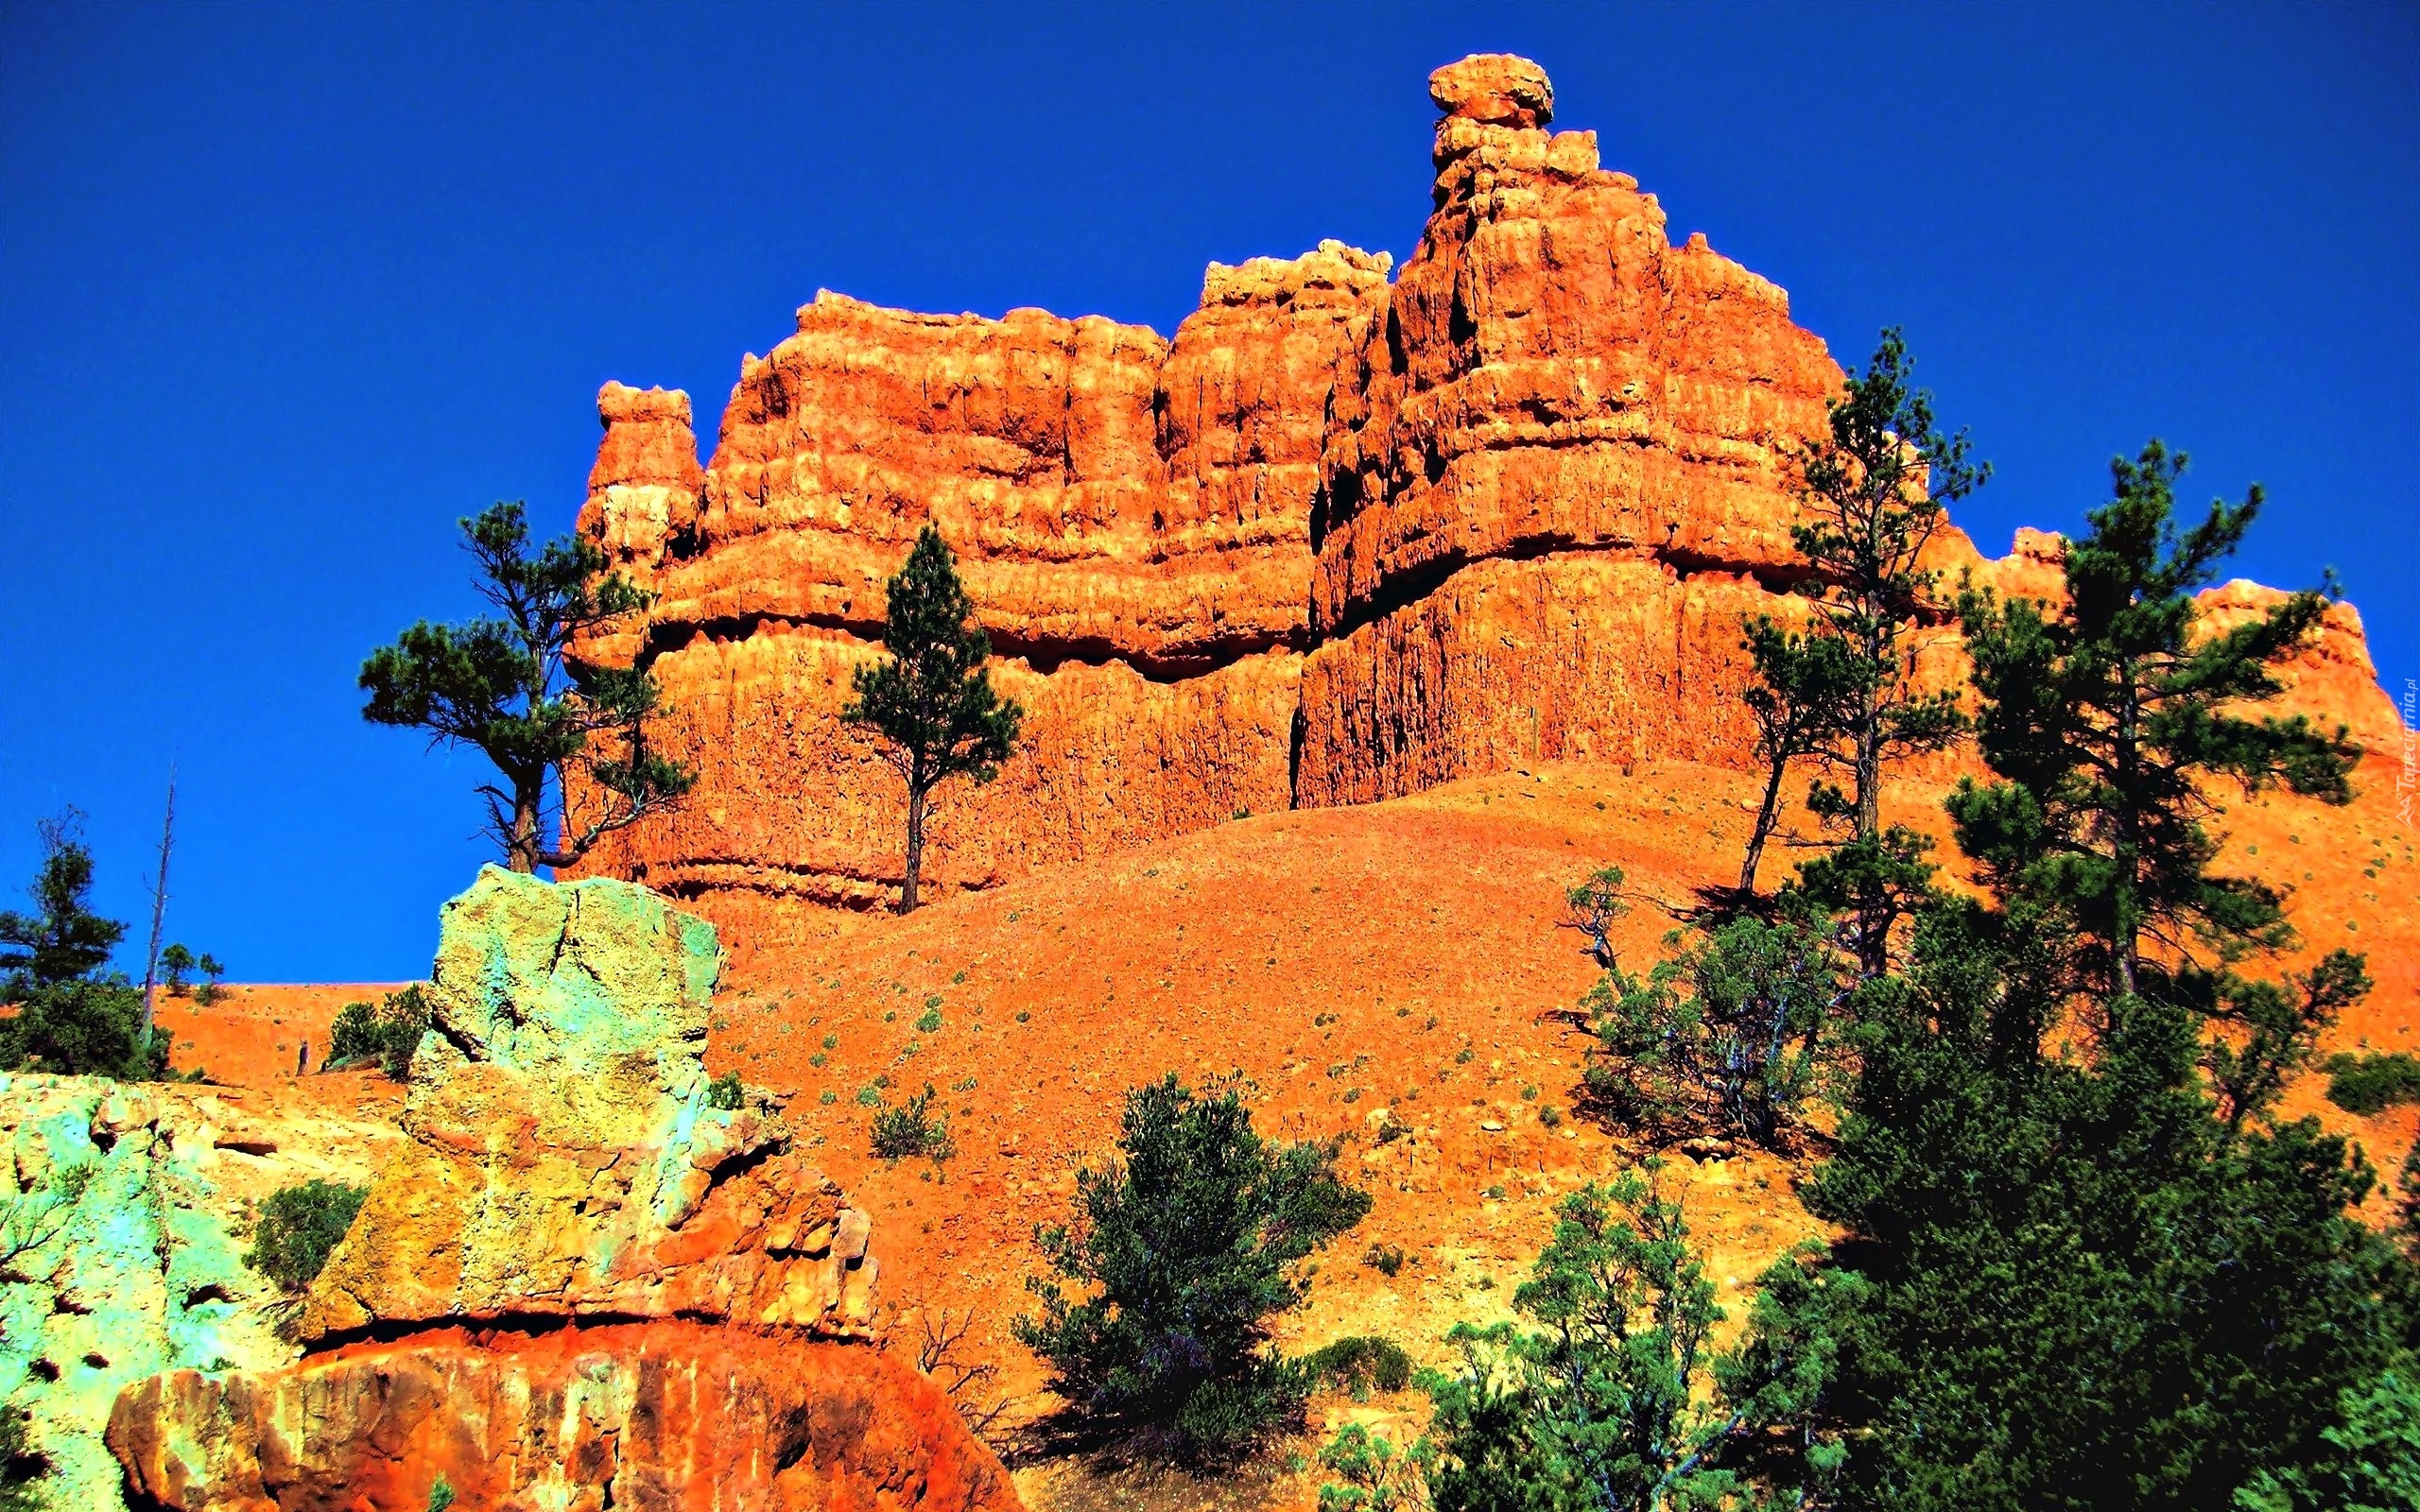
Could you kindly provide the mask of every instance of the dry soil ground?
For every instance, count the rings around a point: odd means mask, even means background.
[[[1377,1199],[1370,1219],[1323,1257],[1308,1306],[1284,1323],[1282,1343],[1298,1350],[1350,1332],[1382,1333],[1432,1361],[1453,1321],[1498,1316],[1538,1248],[1559,1195],[1634,1165],[1642,1152],[1618,1134],[1568,1116],[1590,1042],[1568,1012],[1598,974],[1563,919],[1563,890],[1603,864],[1623,865],[1635,891],[1674,902],[1735,874],[1754,785],[1744,774],[1678,763],[1632,768],[1562,765],[1461,782],[1384,805],[1249,817],[1140,851],[1056,869],[897,919],[870,917],[726,983],[710,1042],[710,1065],[793,1093],[790,1113],[827,1168],[874,1216],[886,1294],[894,1310],[974,1310],[973,1352],[1000,1366],[1000,1390],[1031,1400],[1041,1377],[1006,1332],[1038,1264],[1031,1229],[1067,1215],[1077,1168],[1111,1146],[1125,1088],[1170,1071],[1191,1081],[1240,1073],[1265,1132],[1346,1141],[1344,1165]],[[2309,953],[2342,943],[2368,951],[2377,990],[2332,1034],[2328,1047],[2411,1048],[2420,1018],[2420,873],[2413,834],[2395,820],[2392,766],[2373,761],[2349,810],[2283,796],[2231,799],[2221,821],[2243,866],[2287,885]],[[1819,1229],[1793,1196],[1806,1164],[1759,1156],[1667,1166],[1728,1303],[1778,1251]],[[295,1041],[308,1036],[317,1059],[337,1006],[381,988],[240,988],[215,1009],[170,1008],[180,1062],[247,1086],[292,1081]],[[1272,1506],[1307,1504],[1318,1479],[1280,1458],[1253,1474],[1202,1483],[1062,1460],[1022,1468],[1019,1482],[1036,1506]],[[931,1083],[948,1118],[955,1158],[886,1163],[868,1153],[869,1095],[894,1103]],[[2415,1109],[2360,1121],[2331,1108],[2308,1078],[2290,1104],[2355,1135],[2389,1173],[2413,1137]],[[304,1076],[298,1091],[361,1108],[396,1100],[374,1072]],[[1642,907],[1617,934],[1627,961],[1651,961],[1668,919]],[[1909,785],[1893,816],[1939,831],[1938,786]],[[1319,1403],[1319,1426],[1391,1407],[1336,1398]],[[1364,1263],[1376,1245],[1404,1251],[1395,1275]]]

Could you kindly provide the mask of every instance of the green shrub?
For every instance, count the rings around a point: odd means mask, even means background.
[[[1398,1246],[1374,1242],[1367,1250],[1363,1258],[1363,1264],[1392,1278],[1399,1273],[1405,1262],[1405,1252]]]
[[[1316,1381],[1350,1390],[1357,1400],[1365,1400],[1372,1388],[1388,1392],[1402,1391],[1409,1383],[1412,1366],[1409,1354],[1392,1341],[1371,1335],[1352,1335],[1339,1339],[1305,1357],[1302,1363]]]
[[[2329,1057],[2325,1066],[2330,1076],[2327,1093],[2329,1100],[2346,1111],[2364,1116],[2374,1115],[2392,1106],[2420,1103],[2420,1058],[2406,1051],[2366,1055],[2342,1054]]]
[[[929,1082],[922,1091],[898,1107],[881,1108],[873,1119],[871,1148],[875,1156],[889,1160],[929,1156],[945,1160],[950,1148],[945,1120],[931,1117],[929,1110],[937,1092]]]
[[[1426,1486],[1437,1457],[1432,1445],[1425,1438],[1402,1448],[1358,1423],[1345,1426],[1320,1452],[1320,1464],[1342,1482],[1323,1484],[1319,1494],[1319,1512],[1420,1512],[1430,1505]]]
[[[1633,1175],[1605,1189],[1591,1184],[1564,1202],[1552,1238],[1512,1301],[1526,1324],[1458,1325],[1449,1335],[1464,1356],[1457,1368],[1422,1377],[1435,1405],[1426,1486],[1437,1507],[1717,1508],[1741,1505],[1734,1462],[1752,1461],[1784,1425],[1795,1425],[1822,1393],[1836,1342],[1823,1328],[1833,1297],[1810,1269],[1812,1248],[1787,1256],[1763,1277],[1751,1336],[1732,1351],[1717,1353],[1712,1338],[1724,1314],[1688,1241],[1680,1208]],[[1819,1442],[1806,1452],[1817,1474],[1838,1467],[1838,1450]],[[1800,1498],[1749,1505],[1806,1505]]]
[[[1365,1217],[1372,1199],[1337,1178],[1338,1142],[1267,1143],[1253,1129],[1239,1077],[1214,1080],[1197,1094],[1171,1075],[1129,1091],[1115,1155],[1099,1168],[1079,1171],[1076,1222],[1035,1231],[1052,1278],[1028,1280],[1043,1311],[1016,1321],[1015,1336],[1053,1366],[1055,1389],[1098,1422],[1133,1431],[1141,1448],[1184,1458],[1218,1457],[1244,1450],[1279,1426],[1299,1420],[1311,1372],[1267,1351],[1269,1317],[1300,1305],[1310,1284],[1299,1263]],[[1084,1287],[1082,1299],[1070,1299],[1065,1281]]]
[[[394,1081],[408,1081],[411,1059],[431,1020],[431,1008],[424,987],[415,983],[387,996],[378,1006],[362,1001],[345,1005],[334,1022],[328,1055],[322,1062],[322,1070],[338,1070],[366,1063],[375,1064]]]
[[[715,1109],[735,1110],[743,1106],[744,1096],[741,1078],[735,1070],[712,1080],[709,1084],[706,1096],[707,1105]]]
[[[1713,1130],[1771,1146],[1785,1143],[1832,1049],[1847,984],[1828,934],[1824,929],[1745,917],[1712,930],[1639,979],[1616,968],[1608,971],[1584,1000],[1604,1053],[1585,1073],[1590,1095],[1616,1116],[1661,1133]]]
[[[916,1020],[913,1026],[919,1033],[929,1033],[937,1031],[942,1026],[942,1016],[938,1006],[928,1009]]]
[[[124,1079],[156,1079],[165,1068],[170,1037],[164,1031],[154,1035],[147,1055],[142,1027],[142,993],[114,972],[107,977],[78,978],[24,988],[15,1017],[0,1022],[0,1068],[109,1076]]]
[[[276,1191],[261,1203],[253,1227],[253,1242],[245,1263],[289,1292],[301,1292],[316,1278],[355,1217],[368,1194],[366,1188],[315,1178]]]

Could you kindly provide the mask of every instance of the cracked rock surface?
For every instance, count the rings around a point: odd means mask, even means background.
[[[1008,1480],[932,1383],[873,1347],[875,1266],[869,1221],[795,1153],[776,1101],[751,1091],[736,1108],[714,1108],[700,1058],[720,957],[712,928],[638,885],[601,879],[557,885],[491,867],[443,909],[428,1032],[415,1054],[401,1141],[302,1308],[302,1361],[271,1370],[167,1369],[118,1397],[108,1436],[140,1504],[223,1512],[424,1508],[440,1476],[464,1505],[503,1508],[1011,1507]]]

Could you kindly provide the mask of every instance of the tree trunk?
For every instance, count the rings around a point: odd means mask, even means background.
[[[173,761],[168,784],[157,882],[155,886],[143,1000],[143,1043],[147,1054],[154,1031],[158,964],[160,955],[170,856],[172,846],[176,779]]]
[[[540,786],[516,777],[513,781],[514,805],[511,833],[508,838],[508,867],[514,873],[534,875],[537,868],[541,844],[539,830]]]
[[[1762,850],[1776,821],[1778,795],[1786,774],[1787,757],[1777,757],[1772,761],[1761,805],[1754,822],[1743,863],[1738,888],[1739,893],[1752,896],[1755,893],[1755,880]]]
[[[904,915],[913,912],[919,905],[919,885],[927,794],[922,786],[911,783],[908,794],[908,839],[900,912]]]
[[[1864,712],[1858,740],[1856,777],[1856,825],[1858,838],[1871,839],[1879,834],[1879,770],[1881,737],[1879,708],[1869,708]]]

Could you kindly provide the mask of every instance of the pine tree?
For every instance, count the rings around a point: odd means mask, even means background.
[[[433,742],[472,747],[495,765],[500,781],[478,788],[488,803],[489,828],[512,870],[576,865],[601,837],[667,807],[691,788],[695,774],[649,748],[646,731],[660,692],[645,670],[579,664],[567,655],[583,637],[646,609],[651,597],[618,576],[603,576],[603,553],[579,537],[557,538],[532,555],[523,505],[498,503],[459,524],[477,568],[476,590],[499,613],[453,626],[418,623],[364,662],[359,679],[369,722],[428,730]],[[596,788],[595,810],[576,816],[563,777],[576,768]]]
[[[900,573],[888,582],[884,660],[856,671],[854,701],[843,710],[844,720],[872,726],[884,739],[885,755],[905,782],[908,800],[906,852],[900,913],[912,912],[919,904],[920,878],[931,792],[948,778],[964,774],[979,784],[992,782],[1014,747],[1023,712],[1015,702],[1000,699],[988,679],[990,643],[983,630],[970,624],[974,608],[958,576],[952,553],[930,525],[924,528]]]
[[[1947,617],[1923,557],[1953,504],[1987,481],[1990,466],[1969,461],[1966,435],[1944,436],[1934,420],[1930,394],[1909,386],[1910,360],[1900,332],[1888,329],[1864,373],[1847,378],[1844,396],[1829,405],[1827,437],[1798,455],[1798,494],[1802,517],[1791,535],[1810,572],[1800,589],[1815,609],[1807,634],[1788,634],[1768,619],[1752,626],[1747,646],[1762,685],[1749,699],[1768,769],[1767,799],[1753,828],[1739,892],[1753,897],[1755,866],[1775,820],[1779,782],[1790,762],[1809,759],[1835,777],[1814,782],[1808,802],[1820,817],[1847,833],[1847,841],[1812,881],[1817,901],[1847,913],[1849,942],[1866,976],[1883,971],[1893,927],[1913,902],[1907,882],[1927,878],[1921,836],[1881,824],[1879,802],[1884,769],[1898,760],[1945,748],[1962,736],[1966,723],[1954,692],[1925,692],[1916,679],[1915,638],[1925,625]]]
[[[2258,883],[2213,875],[2204,785],[2223,778],[2342,801],[2351,748],[2296,720],[2250,715],[2322,605],[2300,594],[2261,622],[2219,635],[2197,633],[2191,594],[2241,538],[2258,496],[2179,535],[2170,522],[2175,464],[2155,447],[2117,470],[2117,496],[2069,554],[2065,609],[1966,599],[1984,756],[1996,781],[1963,784],[1949,803],[1960,844],[1979,866],[1984,899],[1931,898],[1919,919],[1909,967],[1861,988],[1862,1060],[1835,1158],[1807,1188],[1809,1210],[1850,1231],[1833,1263],[1870,1285],[1842,1334],[1841,1376],[1824,1410],[1851,1430],[1843,1505],[1897,1508],[2220,1507],[2264,1473],[2321,1462],[2345,1410],[2408,1346],[2413,1321],[2409,1266],[2355,1215],[2373,1176],[2345,1142],[2276,1113],[2277,1091],[2321,1024],[2366,986],[2358,959],[2340,954],[2284,981],[2252,981],[2238,970],[2291,941],[2278,896]]]
[[[101,971],[129,926],[98,915],[90,907],[95,864],[81,837],[81,815],[72,808],[38,826],[44,855],[28,892],[35,913],[0,912],[0,1001],[14,1004],[17,1012],[0,1022],[0,1070],[34,1069],[63,1074],[95,1074],[132,1078],[156,1075],[165,1063],[164,1040],[155,1044],[144,1030],[142,995],[123,975]]]
[[[1255,1132],[1237,1080],[1216,1081],[1195,1092],[1171,1075],[1129,1091],[1115,1160],[1078,1173],[1078,1221],[1035,1232],[1052,1279],[1028,1280],[1043,1310],[1015,1323],[1016,1337],[1051,1363],[1058,1390],[1090,1416],[1157,1438],[1182,1455],[1221,1454],[1248,1445],[1299,1412],[1309,1385],[1302,1369],[1267,1352],[1269,1318],[1301,1305],[1310,1285],[1298,1264],[1368,1214],[1372,1199],[1337,1177],[1338,1143],[1271,1143]],[[1090,1294],[1069,1297],[1062,1283],[1083,1286]]]
[[[86,976],[103,965],[123,937],[129,925],[95,914],[89,905],[94,880],[94,860],[82,838],[82,814],[71,806],[57,816],[37,823],[43,858],[27,893],[37,907],[34,913],[0,912],[0,966],[19,990],[44,988]]]
[[[2328,602],[2323,590],[2294,593],[2262,616],[2221,634],[2198,635],[2194,592],[2218,580],[2218,564],[2235,553],[2264,502],[2256,485],[2239,506],[2215,502],[2204,522],[2180,533],[2174,523],[2174,483],[2187,462],[2153,440],[2135,462],[2113,461],[2114,499],[2090,515],[2091,534],[2068,548],[2064,610],[1969,593],[1960,605],[1984,711],[1978,731],[1982,757],[2000,781],[1962,783],[1949,804],[1961,849],[1982,864],[1997,890],[2071,929],[2082,945],[2068,987],[2108,999],[2136,991],[2147,947],[2173,962],[2204,948],[2221,966],[2290,942],[2279,893],[2256,879],[2214,875],[2206,779],[2231,780],[2250,791],[2273,784],[2336,805],[2350,801],[2348,775],[2359,753],[2342,728],[2323,732],[2302,715],[2252,717],[2241,712],[2283,691],[2274,670],[2317,624]]]
[[[1851,660],[1847,641],[1827,634],[1809,636],[1789,631],[1767,617],[1751,625],[1747,646],[1759,681],[1745,692],[1744,700],[1757,728],[1755,753],[1766,765],[1766,782],[1743,859],[1737,892],[1742,902],[1754,898],[1761,856],[1778,820],[1781,791],[1791,764],[1824,753],[1855,715],[1856,696],[1866,681]]]

